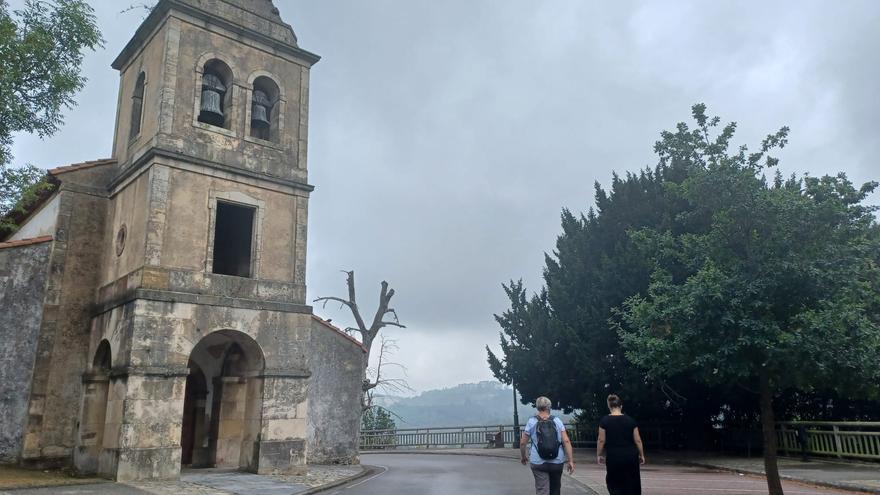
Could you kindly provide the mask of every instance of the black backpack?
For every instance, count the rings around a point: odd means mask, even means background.
[[[542,420],[539,416],[535,416],[537,423],[535,433],[535,443],[537,452],[540,458],[547,460],[555,459],[557,457],[560,445],[554,416],[551,415],[548,419]]]

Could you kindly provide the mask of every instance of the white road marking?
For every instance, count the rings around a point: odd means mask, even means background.
[[[352,485],[347,486],[341,490],[333,492],[334,493],[330,495],[337,495],[341,493],[341,491],[349,490],[350,489],[373,480],[385,474],[390,469],[387,467],[378,465],[374,467],[382,468],[383,470],[382,472],[360,481]]]

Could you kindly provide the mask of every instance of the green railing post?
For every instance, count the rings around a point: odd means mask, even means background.
[[[839,434],[840,431],[838,425],[833,425],[833,435],[836,454],[837,457],[841,459],[843,452],[841,441]]]
[[[788,439],[786,434],[786,430],[785,423],[781,425],[780,433],[782,449],[785,456],[789,456],[788,449]]]

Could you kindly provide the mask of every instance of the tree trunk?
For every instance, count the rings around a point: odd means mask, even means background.
[[[783,495],[783,491],[779,474],[777,460],[777,438],[775,428],[775,419],[772,406],[773,394],[769,379],[764,373],[760,378],[760,409],[762,428],[764,452],[764,463],[769,495]]]
[[[368,370],[371,352],[371,346],[365,346],[366,351],[363,355],[362,378],[361,403],[362,412],[369,408],[367,390],[367,386],[369,383],[369,379],[367,374],[367,370]]]

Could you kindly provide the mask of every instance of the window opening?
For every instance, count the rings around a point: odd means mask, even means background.
[[[251,123],[252,136],[261,139],[266,140],[270,139],[270,123],[271,103],[267,94],[260,90],[254,90],[253,95],[252,120]]]
[[[201,82],[201,92],[198,121],[207,124],[219,127],[229,128],[230,118],[232,87],[232,72],[226,64],[216,58],[204,64]]]
[[[202,86],[201,110],[198,121],[220,127],[224,125],[225,119],[223,107],[223,97],[226,91],[226,88],[219,76],[209,73],[203,74]]]
[[[213,257],[213,273],[243,277],[251,277],[251,267],[254,220],[256,209],[251,207],[222,202],[218,202],[216,212]]]
[[[279,108],[280,92],[276,83],[268,77],[260,76],[254,80],[251,107],[250,136],[256,138],[268,141],[278,142],[279,116]]]
[[[145,73],[141,72],[137,80],[132,98],[131,126],[130,127],[130,138],[134,138],[140,133],[142,116],[145,80]]]

